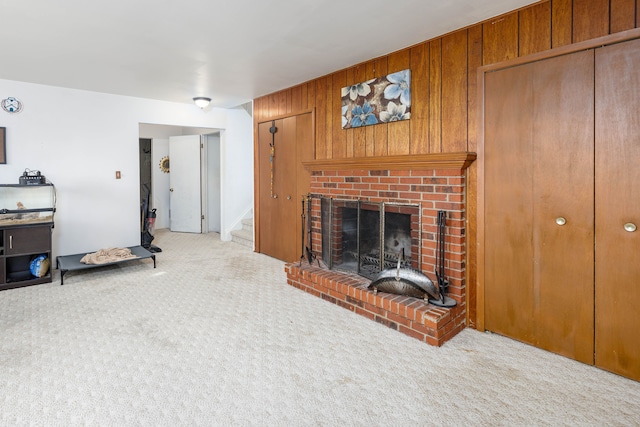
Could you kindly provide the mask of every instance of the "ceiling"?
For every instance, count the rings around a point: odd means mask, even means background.
[[[356,1],[322,0],[113,0],[106,1],[67,0],[0,0],[0,15],[2,19],[2,40],[0,48],[0,79],[12,80],[189,104],[194,96],[210,96],[214,107],[232,108],[253,99],[401,49],[535,2],[531,0],[378,0]]]

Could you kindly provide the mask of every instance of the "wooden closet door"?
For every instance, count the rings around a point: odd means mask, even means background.
[[[640,226],[640,39],[600,48],[596,55],[596,266],[595,270],[596,348],[595,364],[599,367],[640,381],[640,257],[640,230],[630,231],[625,230],[625,224]]]
[[[533,174],[532,151],[532,116],[532,67],[525,65],[485,74],[484,201],[485,239],[484,243],[485,261],[484,289],[485,313],[485,329],[532,344],[534,340],[533,249],[531,234],[533,226],[533,209],[532,190]]]
[[[302,255],[302,215],[301,197],[309,191],[309,174],[302,166],[302,161],[313,159],[313,132],[311,112],[279,119],[274,121],[277,130],[273,138],[269,130],[272,125],[271,121],[258,124],[259,170],[259,246],[257,251],[287,262],[297,261]],[[272,165],[270,143],[275,140],[275,152]],[[273,170],[273,186],[271,175]]]
[[[594,364],[594,272],[594,176],[594,51],[589,50],[533,63],[533,170],[533,225],[532,234],[534,253],[533,276],[536,346],[590,364]]]
[[[284,261],[293,261],[297,258],[296,253],[296,209],[293,198],[296,191],[296,121],[295,116],[274,121],[277,130],[274,136],[269,132],[273,122],[260,123],[258,131],[259,135],[260,183],[260,213],[259,237],[260,246],[257,251]],[[271,149],[270,144],[273,140],[275,147],[273,159],[271,159]]]
[[[593,363],[593,52],[587,51],[505,69],[485,75],[484,191],[485,195],[485,274],[485,328],[588,363]]]
[[[310,191],[311,174],[304,167],[302,162],[315,159],[313,118],[312,113],[306,113],[297,116],[296,127],[297,132],[296,139],[297,161],[297,173],[296,194],[295,203],[297,208],[296,215],[296,230],[301,230],[303,226],[301,198],[307,195]],[[310,245],[306,240],[308,236],[305,229],[304,237],[301,232],[296,233],[296,248],[300,251],[304,243],[306,247]],[[298,258],[303,254],[299,251],[297,254]]]
[[[259,185],[258,201],[259,205],[259,223],[256,228],[258,235],[256,251],[262,253],[275,257],[277,252],[275,238],[271,233],[272,225],[277,222],[278,215],[278,206],[277,199],[273,199],[272,192],[274,185],[271,181],[270,144],[272,141],[272,136],[268,129],[272,126],[272,122],[265,122],[258,125],[258,160],[259,164],[258,171],[259,175],[258,179]],[[281,126],[281,121],[277,120],[273,122],[276,127]]]

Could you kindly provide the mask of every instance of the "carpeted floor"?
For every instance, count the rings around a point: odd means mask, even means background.
[[[67,274],[62,287],[56,270],[54,283],[0,292],[0,425],[73,426],[77,425],[152,426],[242,425],[291,426],[305,425],[358,426],[442,425],[451,426],[530,426],[534,425],[625,426],[640,425],[640,383],[499,336],[466,330],[440,348],[432,347],[287,285],[282,263],[233,243],[222,243],[217,234],[197,235],[157,231],[154,243],[163,249],[155,270],[150,260]]]

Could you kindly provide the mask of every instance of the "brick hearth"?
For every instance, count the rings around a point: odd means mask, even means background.
[[[286,265],[288,284],[382,324],[417,339],[432,345],[439,346],[454,336],[465,327],[465,314],[463,304],[450,309],[437,307],[415,298],[379,292],[375,296],[372,290],[366,289],[371,281],[359,275],[334,271],[312,266],[305,262],[301,263],[291,263]]]
[[[475,158],[474,153],[458,153],[445,158],[441,155],[417,156],[396,156],[383,158],[349,159],[334,161],[327,160],[306,162],[305,167],[311,171],[310,191],[312,195],[345,199],[403,204],[421,204],[421,255],[418,268],[437,283],[435,275],[437,240],[437,215],[440,210],[447,211],[447,223],[445,235],[445,276],[449,282],[448,295],[457,302],[457,306],[449,309],[437,307],[420,299],[380,292],[376,295],[367,288],[371,281],[356,274],[327,269],[305,263],[290,263],[285,266],[289,284],[394,329],[432,345],[441,345],[465,327],[466,314],[465,285],[466,264],[465,239],[465,169]],[[315,255],[321,257],[322,247],[319,198],[312,198],[311,246]]]

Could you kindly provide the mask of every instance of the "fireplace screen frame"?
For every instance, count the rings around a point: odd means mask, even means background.
[[[335,198],[321,195],[317,197],[320,203],[319,215],[320,233],[317,234],[321,240],[321,257],[324,263],[329,269],[352,272],[371,279],[384,269],[396,266],[398,261],[398,256],[385,249],[386,232],[387,224],[386,220],[388,215],[394,215],[404,210],[406,214],[410,215],[409,224],[409,235],[411,251],[410,258],[404,261],[402,265],[421,271],[422,257],[422,207],[420,203],[373,202],[368,200]],[[378,246],[374,251],[378,254],[377,259],[363,253],[363,246],[371,247],[362,243],[361,229],[363,220],[363,211],[372,212],[377,210],[379,218],[377,222]],[[345,235],[342,228],[344,220],[340,219],[340,229],[336,228],[335,215],[345,215],[344,208],[356,210],[356,234],[355,243],[345,242]],[[346,246],[355,246],[354,266],[350,263],[337,263],[338,258],[344,261],[343,251]],[[347,219],[353,222],[353,214]]]

